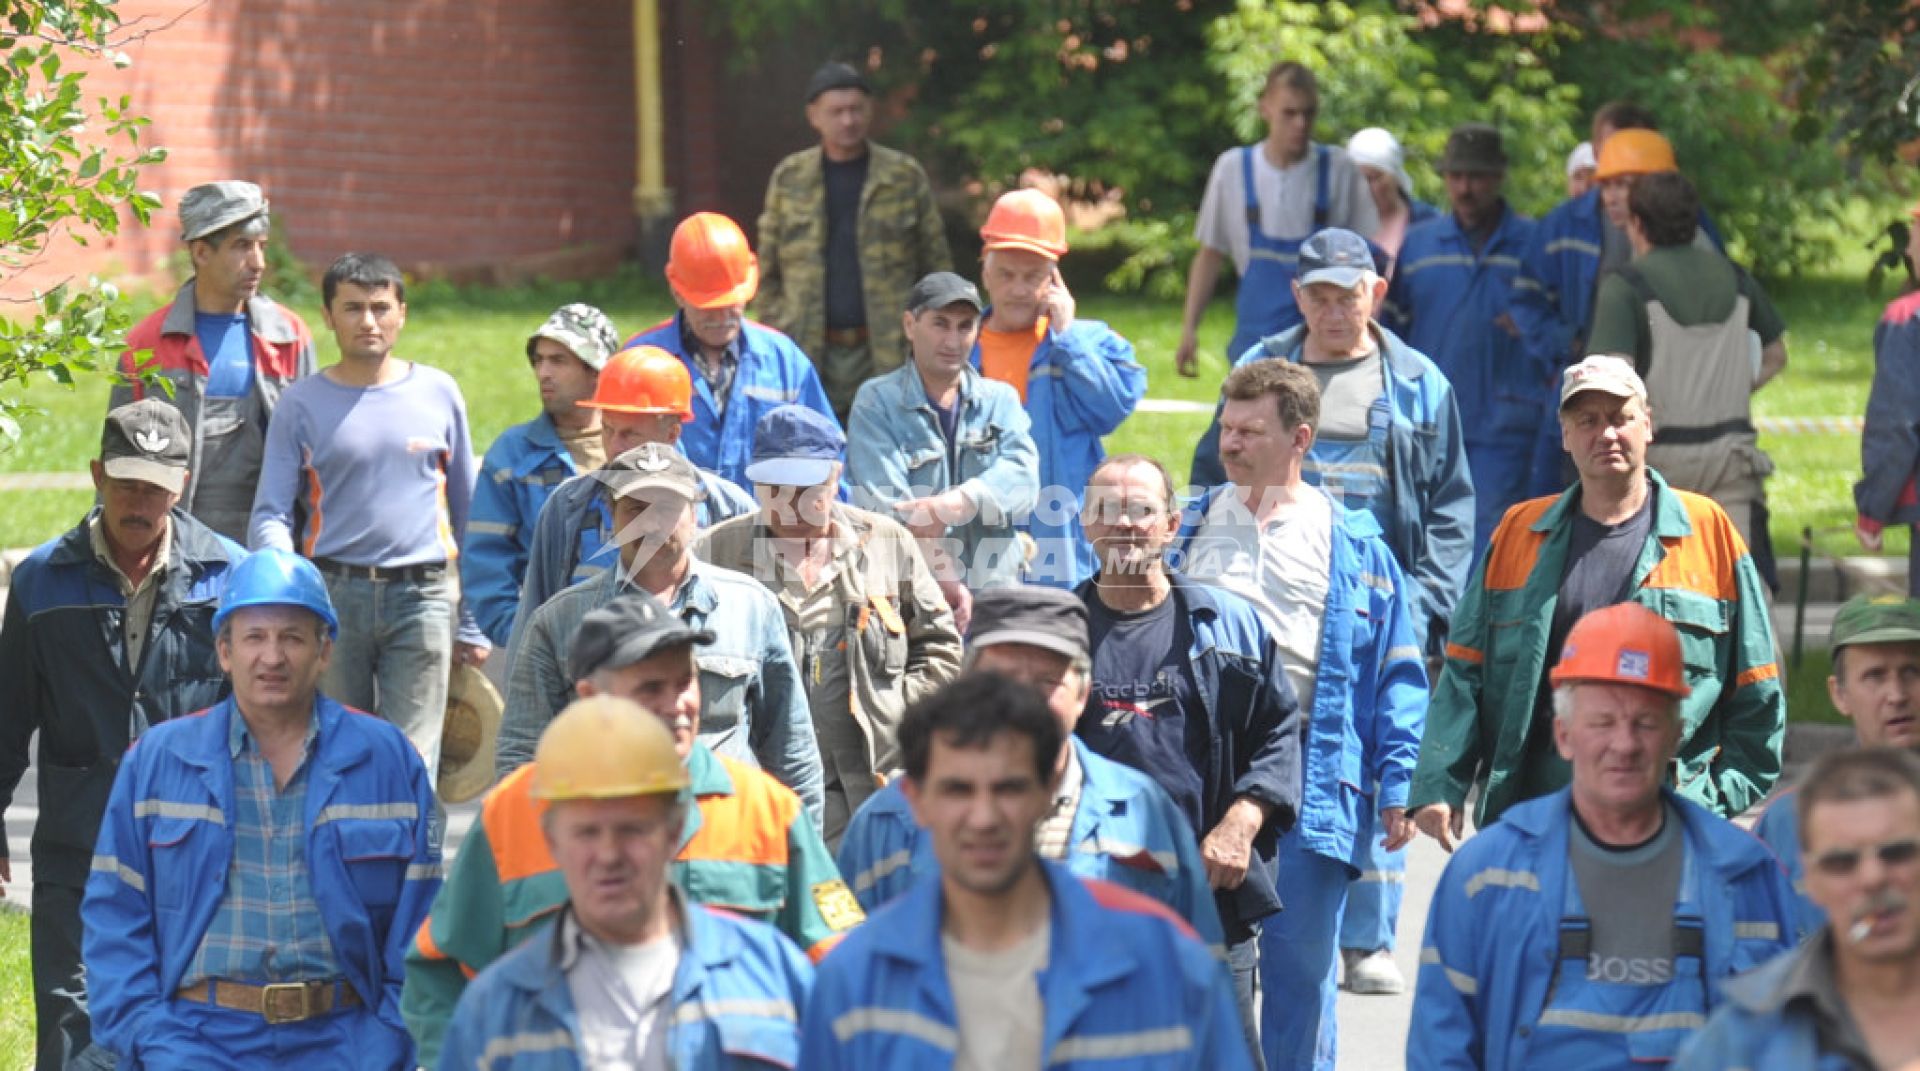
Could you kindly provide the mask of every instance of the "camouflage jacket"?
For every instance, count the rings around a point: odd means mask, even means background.
[[[904,361],[905,341],[900,324],[909,290],[925,273],[950,269],[951,255],[928,179],[920,165],[907,154],[869,142],[870,164],[861,195],[857,233],[864,297],[876,373],[892,370]],[[818,362],[825,348],[825,267],[827,223],[822,149],[814,147],[790,155],[773,170],[758,228],[761,281],[755,308],[758,319],[791,337],[812,358]]]

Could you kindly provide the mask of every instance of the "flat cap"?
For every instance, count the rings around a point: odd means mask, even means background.
[[[192,187],[181,199],[179,210],[183,241],[194,241],[229,226],[268,212],[269,204],[258,184],[236,180],[224,180]]]
[[[1021,643],[1053,651],[1071,658],[1087,657],[1090,649],[1087,611],[1080,598],[1063,589],[1031,585],[986,589],[975,594],[968,643],[973,649],[1003,643]]]

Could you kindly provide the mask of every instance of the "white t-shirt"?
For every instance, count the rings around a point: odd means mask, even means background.
[[[1195,581],[1220,587],[1248,599],[1275,641],[1303,711],[1311,711],[1325,605],[1329,589],[1332,513],[1331,501],[1322,491],[1305,484],[1300,500],[1284,508],[1263,527],[1242,502],[1236,488],[1231,485],[1214,499],[1190,544],[1182,572]]]
[[[1051,922],[1043,921],[1034,933],[1013,947],[995,952],[976,952],[943,934],[942,945],[957,1018],[959,1045],[953,1066],[954,1071],[1037,1071],[1041,1068],[1044,1016],[1036,975],[1048,965]]]
[[[1282,170],[1272,165],[1262,149],[1256,148],[1253,155],[1256,196],[1261,207],[1262,232],[1271,238],[1301,240],[1313,233],[1318,166],[1312,150],[1299,162]],[[1245,275],[1250,254],[1240,146],[1223,152],[1214,163],[1196,220],[1195,237],[1202,245],[1228,254],[1241,275]],[[1377,210],[1363,176],[1343,148],[1328,147],[1327,227],[1343,227],[1370,238],[1379,227]]]
[[[588,1071],[672,1071],[668,1045],[672,1011],[671,988],[682,950],[678,933],[636,945],[612,944],[584,932],[569,913],[564,938],[571,950],[563,968],[577,1012],[581,1039],[581,1061]]]

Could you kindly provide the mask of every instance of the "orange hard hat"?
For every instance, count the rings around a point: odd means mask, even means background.
[[[666,275],[671,287],[680,298],[697,309],[707,309],[746,304],[756,294],[759,278],[757,259],[739,226],[725,215],[701,211],[680,222],[672,235]]]
[[[985,250],[1018,249],[1033,252],[1055,261],[1068,251],[1064,214],[1058,202],[1040,190],[1027,188],[1007,192],[995,202],[981,231]]]
[[[1595,178],[1600,181],[1619,176],[1679,171],[1671,143],[1660,132],[1644,129],[1628,129],[1615,132],[1604,141],[1598,156]]]
[[[592,397],[577,403],[581,407],[628,413],[676,413],[684,423],[692,420],[690,375],[684,363],[666,350],[653,346],[639,346],[617,352],[601,371]]]
[[[1559,661],[1549,676],[1553,686],[1576,682],[1607,682],[1640,686],[1684,699],[1691,691],[1686,682],[1679,635],[1673,624],[1639,603],[1625,602],[1590,612],[1578,620],[1568,633]]]

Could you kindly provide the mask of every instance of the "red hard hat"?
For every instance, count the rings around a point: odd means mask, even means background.
[[[1551,685],[1579,682],[1619,683],[1640,686],[1683,698],[1691,693],[1686,681],[1679,634],[1671,623],[1646,607],[1630,601],[1590,612],[1578,620],[1568,633],[1559,661],[1550,674]]]
[[[747,304],[756,293],[759,279],[757,259],[739,226],[729,218],[717,213],[701,212],[682,220],[672,235],[666,275],[672,289],[685,302],[700,310]]]
[[[655,346],[639,346],[616,353],[601,371],[592,398],[576,403],[582,407],[628,413],[678,414],[683,423],[693,420],[690,375],[684,363],[669,352]]]
[[[1018,249],[1036,253],[1055,261],[1068,251],[1065,218],[1058,202],[1040,190],[1027,188],[1007,192],[996,201],[981,231],[985,250]]]

